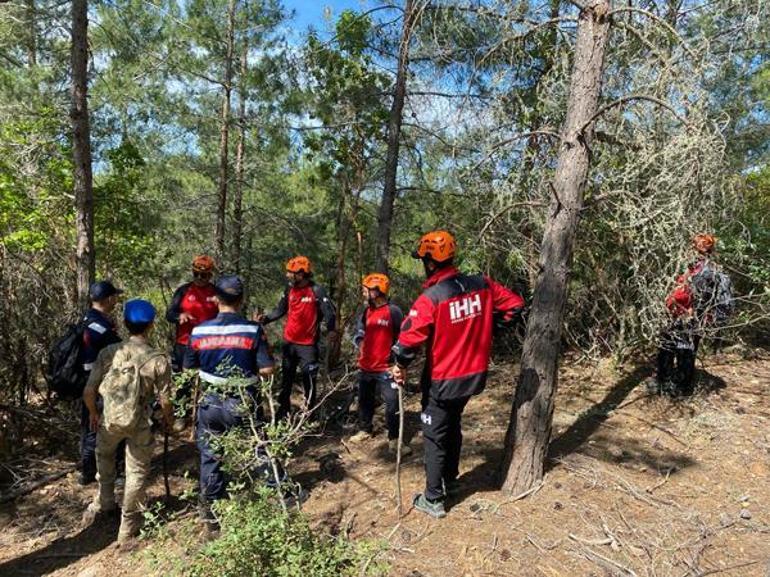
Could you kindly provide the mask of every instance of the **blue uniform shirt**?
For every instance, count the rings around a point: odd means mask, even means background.
[[[89,372],[100,351],[110,345],[121,341],[114,324],[112,320],[101,312],[91,307],[86,313],[83,322],[85,325],[83,336],[82,360],[84,371]]]
[[[247,320],[242,315],[234,313],[220,313],[216,318],[202,323],[193,329],[184,362],[184,368],[199,368],[201,381],[214,384],[224,384],[229,377],[235,376],[246,380],[248,384],[257,383],[259,369],[273,366],[273,360],[270,354],[267,338],[261,325]]]

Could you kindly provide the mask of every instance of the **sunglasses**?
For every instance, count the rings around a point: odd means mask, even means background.
[[[193,277],[195,278],[206,279],[211,278],[212,274],[213,273],[207,272],[193,272]]]

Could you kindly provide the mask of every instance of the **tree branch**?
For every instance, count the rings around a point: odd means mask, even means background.
[[[684,125],[689,126],[687,120],[680,116],[672,106],[659,98],[653,96],[637,94],[633,94],[628,96],[620,98],[608,104],[601,107],[577,132],[581,134],[599,117],[611,109],[631,101],[640,100],[651,102],[667,110]]]

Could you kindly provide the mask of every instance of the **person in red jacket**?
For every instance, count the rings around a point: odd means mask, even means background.
[[[362,295],[366,306],[357,322],[353,341],[359,352],[358,365],[360,372],[358,390],[359,432],[351,437],[351,441],[360,442],[372,437],[373,433],[372,421],[376,405],[376,397],[378,393],[385,403],[386,424],[390,451],[396,452],[399,434],[398,389],[390,372],[390,367],[393,361],[392,348],[397,340],[403,318],[403,314],[400,308],[389,301],[390,280],[385,274],[371,273],[362,280]],[[405,443],[402,447],[402,455],[409,455],[413,451]]]
[[[214,260],[210,256],[204,254],[194,257],[192,263],[192,270],[193,280],[178,287],[173,296],[166,313],[166,318],[168,322],[176,325],[176,333],[174,346],[172,354],[172,368],[175,373],[181,372],[188,347],[192,330],[200,324],[216,317],[218,313],[215,287],[212,281],[215,264]],[[177,392],[177,400],[189,399],[191,392],[191,383],[185,383]],[[174,430],[179,433],[186,425],[186,420],[180,418],[175,421]]]
[[[406,383],[407,368],[414,360],[420,347],[426,345],[426,371],[423,383],[423,404],[421,418],[423,426],[426,490],[414,497],[414,507],[437,519],[446,515],[444,504],[447,490],[455,489],[459,470],[459,460],[462,442],[461,421],[463,411],[471,396],[481,393],[485,388],[494,323],[512,323],[523,310],[524,301],[521,296],[484,275],[464,275],[454,265],[456,242],[448,231],[439,230],[425,234],[412,256],[422,260],[427,278],[423,286],[424,292],[417,298],[402,325],[398,340],[393,349],[396,363],[391,370],[397,385]]]
[[[280,419],[288,415],[291,407],[291,395],[297,368],[301,371],[307,409],[315,408],[316,401],[316,382],[319,369],[319,351],[320,325],[325,323],[329,340],[334,340],[336,324],[336,312],[324,289],[313,281],[312,263],[306,256],[296,256],[288,261],[286,267],[286,277],[289,285],[276,308],[269,313],[257,316],[256,320],[266,325],[283,317],[287,317],[283,333],[282,360],[282,381],[279,396],[279,405],[276,417]]]
[[[673,396],[692,395],[694,387],[695,362],[703,330],[729,314],[732,307],[731,285],[729,279],[712,260],[717,238],[708,234],[698,234],[693,237],[692,244],[696,257],[684,273],[677,277],[675,287],[666,299],[666,307],[671,318],[671,322],[662,334],[657,360],[657,376],[648,383],[648,391],[654,394],[661,393]]]

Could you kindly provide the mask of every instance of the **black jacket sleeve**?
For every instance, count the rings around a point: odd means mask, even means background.
[[[353,343],[356,348],[359,349],[365,337],[365,328],[367,308],[364,308],[360,315],[358,315],[354,331],[353,338]]]
[[[166,312],[166,319],[169,323],[178,324],[181,311],[181,302],[191,283],[186,283],[177,288],[174,294]]]
[[[288,310],[288,289],[284,291],[284,292],[277,306],[271,311],[267,314],[265,319],[263,322],[265,325],[275,321],[281,318],[287,314]]]
[[[399,307],[392,303],[388,304],[390,311],[391,319],[393,335],[393,342],[396,342],[400,333],[401,327],[403,320],[403,313]]]
[[[327,295],[325,290],[320,285],[314,284],[313,286],[313,290],[316,297],[320,320],[325,324],[328,332],[336,331],[336,311],[334,305]]]

